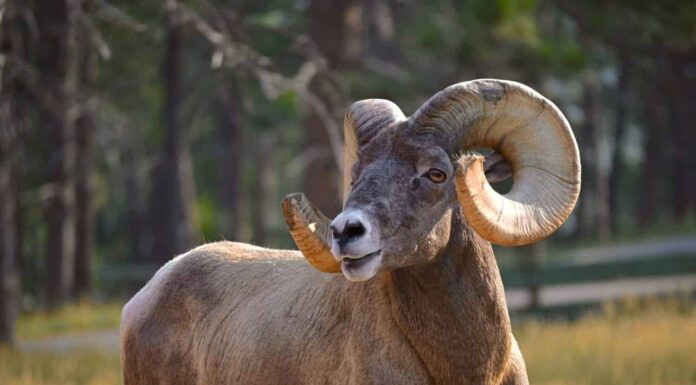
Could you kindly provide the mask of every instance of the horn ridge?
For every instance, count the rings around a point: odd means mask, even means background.
[[[340,263],[336,260],[331,252],[331,232],[329,227],[330,221],[319,209],[312,205],[306,197],[301,193],[295,193],[287,196],[282,203],[285,221],[289,231],[298,248],[302,253],[307,261],[314,267],[322,272],[335,273],[340,272]]]
[[[346,113],[344,121],[344,149],[343,172],[343,200],[344,206],[351,190],[352,168],[358,158],[358,148],[364,145],[379,132],[383,129],[397,122],[406,120],[406,117],[396,104],[388,100],[382,99],[365,99],[352,104]]]
[[[409,125],[417,132],[433,132],[445,140],[443,146],[456,154],[478,147],[489,147],[503,155],[512,167],[513,183],[510,192],[500,195],[491,187],[485,177],[482,158],[473,158],[469,155],[463,155],[456,164],[455,185],[464,215],[474,230],[491,242],[504,245],[520,245],[535,242],[553,233],[572,212],[580,190],[580,160],[576,142],[569,124],[561,112],[553,103],[531,88],[516,82],[492,79],[480,79],[450,86],[435,95],[420,107],[412,117]]]

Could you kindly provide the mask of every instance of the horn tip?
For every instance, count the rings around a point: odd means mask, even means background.
[[[304,194],[300,192],[295,192],[297,193],[292,193],[287,195],[283,198],[282,203],[285,207],[286,204],[297,203],[301,202],[304,198]]]
[[[293,193],[286,196],[282,201],[282,205],[283,213],[287,226],[291,230],[301,225],[302,220],[301,215],[301,207],[302,203],[305,199],[303,193]]]

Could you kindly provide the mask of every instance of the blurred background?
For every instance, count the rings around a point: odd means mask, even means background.
[[[510,79],[527,84],[555,102],[571,122],[582,154],[583,191],[573,215],[553,237],[530,247],[496,250],[508,295],[508,302],[533,383],[662,384],[696,383],[696,311],[692,302],[696,287],[696,8],[694,1],[438,0],[229,0],[0,0],[0,343],[0,381],[4,384],[111,384],[120,382],[116,345],[119,308],[164,262],[198,244],[226,239],[277,248],[295,248],[282,220],[280,201],[287,193],[302,191],[331,218],[340,211],[340,175],[343,114],[352,101],[374,97],[394,100],[408,116],[433,93],[453,83],[482,77]]]

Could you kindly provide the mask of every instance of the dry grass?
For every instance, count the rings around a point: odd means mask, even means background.
[[[696,310],[693,305],[680,300],[663,301],[627,301],[619,305],[607,306],[601,314],[587,317],[572,323],[552,323],[530,322],[516,328],[516,334],[526,360],[531,383],[537,385],[566,384],[576,385],[581,384],[632,384],[641,385],[696,384]],[[121,383],[118,354],[112,352],[90,351],[75,351],[57,354],[29,354],[0,348],[0,385],[108,385]],[[111,309],[98,307],[91,316],[88,307],[67,315],[61,312],[53,316],[32,317],[29,323],[20,327],[23,333],[36,333],[47,336],[52,329],[70,333],[78,330],[77,326],[62,326],[67,319],[77,320],[83,329],[96,330],[118,322],[117,305]],[[95,324],[89,324],[88,320],[95,320]],[[107,322],[104,317],[111,317]]]
[[[610,305],[599,315],[590,316],[573,323],[528,323],[519,328],[516,334],[526,361],[531,384],[599,384],[603,385],[622,384],[648,385],[687,384],[696,384],[696,311],[691,304],[684,300],[674,299],[666,301],[642,301],[628,300],[618,305]]]
[[[0,346],[0,385],[102,385],[121,384],[120,364],[117,353],[97,350],[71,351],[56,353],[25,353]],[[19,340],[40,340],[47,337],[64,336],[68,339],[71,334],[104,330],[112,330],[118,327],[122,304],[93,304],[84,303],[66,307],[55,312],[45,313],[26,314],[21,317],[17,325],[17,332]]]
[[[19,339],[39,339],[44,337],[84,332],[88,331],[111,330],[118,328],[121,309],[124,304],[111,303],[113,304],[97,304],[82,303],[76,305],[68,306],[54,312],[48,313],[36,313],[24,315],[21,317],[17,325],[17,334]]]
[[[75,351],[67,353],[53,354],[27,354],[9,350],[5,348],[0,348],[0,384],[7,385],[116,385],[122,383],[121,379],[119,359],[117,354],[98,351]]]

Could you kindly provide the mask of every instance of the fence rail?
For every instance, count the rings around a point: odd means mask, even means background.
[[[629,260],[595,262],[591,264],[569,264],[547,265],[528,270],[504,270],[500,272],[507,292],[527,292],[528,298],[524,305],[517,307],[509,301],[514,313],[547,314],[574,314],[607,300],[596,299],[582,302],[571,296],[566,303],[544,303],[539,297],[551,290],[558,290],[579,285],[595,288],[606,287],[616,280],[629,281],[645,286],[651,278],[662,278],[677,277],[683,282],[685,275],[690,283],[689,288],[696,288],[696,249],[693,254],[645,257]],[[157,270],[157,266],[152,264],[121,265],[101,266],[96,273],[100,288],[106,295],[131,295],[146,283]],[[645,290],[636,290],[635,295],[644,295]],[[665,294],[656,291],[655,295]]]
[[[533,286],[539,286],[594,282],[630,278],[660,277],[696,273],[696,252],[692,255],[660,256],[631,260],[595,263],[587,265],[549,265],[540,267],[530,271],[518,270],[508,270],[500,272],[506,288],[523,288]]]

